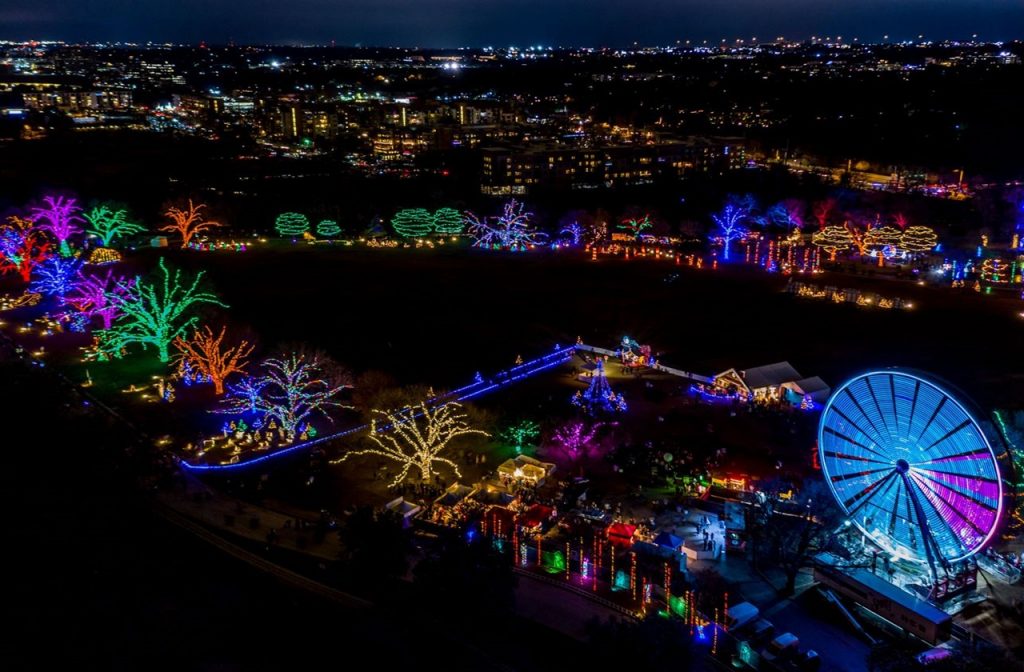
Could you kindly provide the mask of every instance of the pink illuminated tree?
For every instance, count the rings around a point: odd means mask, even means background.
[[[70,256],[71,251],[67,240],[83,230],[77,224],[84,221],[78,214],[82,210],[76,203],[76,199],[59,196],[48,196],[43,199],[45,207],[33,208],[31,219],[39,229],[48,232],[58,241],[61,256]]]
[[[569,459],[574,462],[591,455],[596,449],[594,444],[598,431],[606,424],[599,422],[589,426],[584,422],[579,420],[572,420],[558,428],[552,433],[552,439]]]
[[[91,274],[87,275],[80,272],[71,294],[66,298],[66,302],[89,318],[99,317],[105,330],[109,330],[119,313],[118,301],[114,297],[123,298],[127,296],[132,283],[114,275],[112,269],[108,269],[106,274]]]

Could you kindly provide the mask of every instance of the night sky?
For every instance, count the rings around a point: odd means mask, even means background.
[[[758,37],[761,41],[778,37],[841,36],[865,41],[913,39],[922,33],[928,39],[969,38],[975,33],[983,40],[1005,40],[1024,37],[1024,2],[1020,0],[76,0],[0,0],[0,39],[61,39],[71,41],[143,41],[271,43],[362,45],[409,46],[613,46],[669,44],[679,40],[713,40]]]

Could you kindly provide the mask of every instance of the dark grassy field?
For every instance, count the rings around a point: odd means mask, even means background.
[[[376,251],[359,248],[293,246],[230,254],[167,253],[177,265],[207,270],[209,282],[230,306],[228,321],[257,334],[265,350],[283,342],[304,341],[324,349],[356,371],[385,370],[403,382],[450,386],[467,382],[476,370],[487,372],[511,365],[518,353],[526,359],[581,337],[590,344],[612,347],[626,334],[653,347],[669,366],[708,374],[788,359],[804,376],[820,375],[834,386],[848,376],[871,367],[908,366],[934,373],[963,388],[984,405],[1019,406],[1023,401],[1019,352],[1022,321],[1018,302],[902,282],[871,281],[871,290],[912,300],[916,308],[906,311],[868,309],[790,297],[782,292],[786,279],[743,268],[698,271],[658,261],[592,260],[578,253],[503,254],[461,249]],[[869,281],[850,276],[823,276],[818,280],[841,287]]]

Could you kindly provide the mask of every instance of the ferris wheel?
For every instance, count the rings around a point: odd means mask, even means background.
[[[995,534],[1003,510],[1003,489],[996,453],[975,417],[945,389],[923,376],[895,369],[869,372],[847,381],[833,394],[823,410],[818,433],[819,460],[833,494],[853,524],[883,548],[900,557],[928,564],[934,576],[937,566],[945,568],[980,551]]]

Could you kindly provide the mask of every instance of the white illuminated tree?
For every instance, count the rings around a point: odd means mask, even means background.
[[[532,224],[533,213],[524,210],[524,205],[513,199],[506,203],[501,216],[494,218],[480,218],[471,212],[466,214],[466,222],[469,232],[475,238],[474,247],[510,250],[524,250],[531,246],[545,243],[546,235],[537,231]]]
[[[367,455],[376,455],[401,463],[403,468],[391,485],[398,485],[405,479],[411,469],[418,469],[421,481],[427,482],[435,475],[434,464],[438,463],[450,466],[458,478],[462,476],[456,463],[441,455],[455,438],[471,434],[490,436],[487,432],[473,428],[466,422],[466,415],[460,412],[461,404],[452,402],[431,408],[424,401],[416,406],[406,407],[398,411],[387,411],[375,410],[368,438],[376,447],[357,450],[347,453],[335,462],[342,462],[352,456]]]
[[[302,355],[292,354],[281,358],[268,358],[261,363],[265,374],[252,383],[258,387],[258,397],[245,400],[253,405],[256,411],[276,420],[285,432],[293,433],[315,413],[331,419],[325,410],[330,407],[346,407],[335,399],[340,392],[348,386],[344,384],[334,384],[322,378],[323,366],[317,358],[310,359]]]

